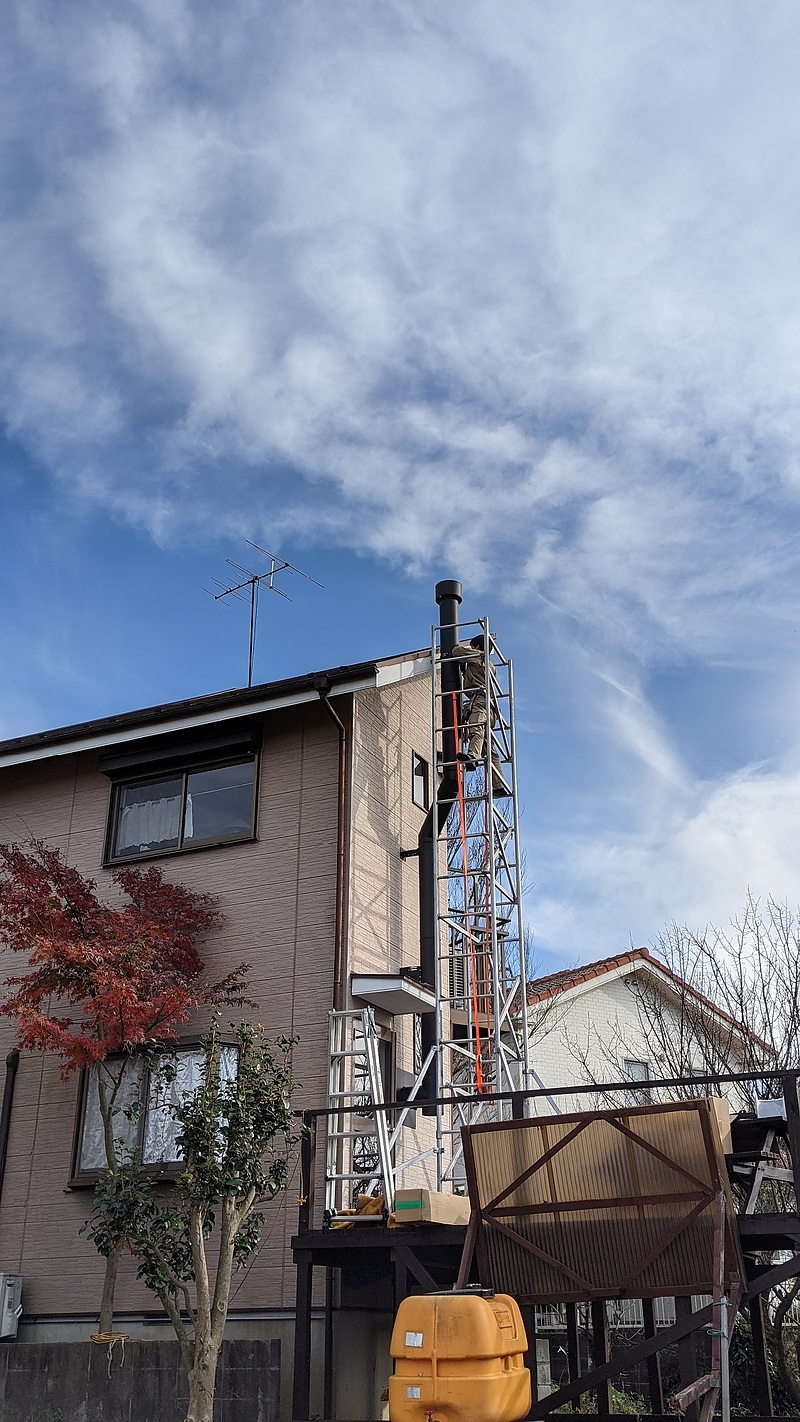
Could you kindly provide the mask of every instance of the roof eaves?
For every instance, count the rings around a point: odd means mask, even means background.
[[[412,652],[388,659],[346,665],[244,689],[233,689],[132,711],[6,740],[0,743],[0,768],[81,751],[248,716],[317,699],[321,687],[328,686],[332,695],[342,695],[376,686],[381,673],[385,668],[384,681],[402,679],[403,669],[410,661],[414,669],[409,675],[423,671],[424,653]]]
[[[646,948],[639,948],[595,962],[560,971],[531,982],[528,986],[528,1003],[531,1005],[615,971],[631,962],[642,959],[654,961]]]

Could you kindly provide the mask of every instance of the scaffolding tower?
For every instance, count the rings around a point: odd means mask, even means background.
[[[491,634],[488,617],[473,622],[432,628],[432,710],[434,761],[442,774],[453,776],[455,793],[441,837],[434,837],[436,976],[436,1096],[451,1099],[437,1110],[438,1188],[462,1189],[464,1180],[460,1127],[511,1115],[510,1104],[481,1100],[488,1094],[529,1090],[534,1084],[529,1058],[526,1008],[527,996],[526,956],[522,911],[522,874],[519,846],[512,665]],[[484,689],[455,690],[452,676],[442,675],[454,642],[469,643],[473,637],[483,638]],[[483,729],[483,747],[479,757],[469,758],[469,741]]]
[[[393,1210],[396,1187],[405,1171],[426,1161],[439,1189],[465,1192],[461,1127],[511,1116],[511,1103],[486,1099],[494,1095],[530,1090],[538,1081],[529,1061],[526,960],[522,908],[512,665],[491,634],[488,617],[462,623],[445,620],[447,612],[456,617],[461,585],[442,582],[436,589],[444,620],[431,630],[431,731],[436,790],[419,848],[421,923],[423,982],[434,988],[435,1012],[415,1020],[421,1036],[415,1080],[391,1115],[372,1108],[385,1102],[377,1029],[371,1009],[330,1012],[326,1220],[350,1214],[361,1197],[381,1195],[384,1210]],[[424,1117],[436,1117],[406,1156],[405,1126],[420,1105]],[[477,659],[466,650],[472,637],[482,639]],[[465,659],[481,672],[463,677]]]

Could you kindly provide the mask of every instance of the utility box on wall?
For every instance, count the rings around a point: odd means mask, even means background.
[[[0,1273],[0,1337],[10,1337],[15,1338],[17,1335],[19,1319],[22,1313],[22,1274]]]

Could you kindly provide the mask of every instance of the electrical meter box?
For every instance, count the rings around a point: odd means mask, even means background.
[[[390,1347],[396,1370],[389,1383],[389,1413],[391,1422],[500,1422],[515,1422],[527,1416],[531,1403],[531,1378],[524,1362],[527,1340],[518,1304],[511,1296],[467,1291],[408,1297],[399,1305]]]
[[[16,1337],[18,1328],[19,1319],[22,1313],[22,1275],[6,1273],[0,1273],[0,1337]]]

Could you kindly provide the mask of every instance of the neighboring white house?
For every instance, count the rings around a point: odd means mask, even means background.
[[[529,983],[528,1004],[531,1062],[541,1086],[551,1091],[574,1085],[631,1080],[628,1105],[656,1099],[646,1084],[649,1080],[749,1070],[755,1043],[762,1061],[769,1057],[769,1048],[669,969],[646,948],[637,948],[608,958],[541,977]],[[579,1111],[613,1104],[594,1093],[537,1099],[537,1113]],[[727,1095],[735,1109],[744,1108],[747,1099],[739,1088],[729,1086],[714,1093]],[[661,1092],[660,1100],[682,1095],[680,1090]]]

